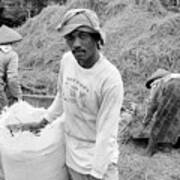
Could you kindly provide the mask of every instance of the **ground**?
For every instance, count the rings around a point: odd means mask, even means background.
[[[119,158],[119,164],[120,180],[180,180],[180,174],[179,170],[180,166],[180,147],[178,143],[176,147],[169,148],[165,144],[159,145],[158,151],[151,157],[145,156],[145,152],[148,142],[148,138],[150,127],[144,130],[145,136],[141,138],[137,138],[140,131],[141,121],[143,119],[138,119],[134,118],[130,112],[123,112],[121,121],[119,125],[119,149],[120,153]]]
[[[132,142],[127,143],[129,144],[120,144],[119,168],[120,174],[120,180],[173,180],[179,180],[180,178],[180,174],[179,170],[180,166],[180,152],[178,149],[174,149],[169,152],[164,152],[160,151],[153,156],[151,157],[143,156],[143,153],[146,147],[141,145],[143,144],[136,144]]]

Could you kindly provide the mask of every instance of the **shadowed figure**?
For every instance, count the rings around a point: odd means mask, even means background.
[[[174,74],[166,73],[157,78],[153,79],[149,85],[146,84],[147,88],[151,88],[151,96],[148,107],[146,116],[144,120],[144,126],[146,127],[152,119],[152,117],[154,122],[151,130],[150,135],[148,146],[146,150],[146,155],[151,156],[156,152],[158,143],[163,143],[172,145],[176,143],[178,139],[180,132],[180,78],[180,74]],[[156,75],[158,74],[157,72]]]

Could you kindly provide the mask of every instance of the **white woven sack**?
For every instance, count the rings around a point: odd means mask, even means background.
[[[29,132],[22,132],[16,133],[14,137],[10,137],[4,130],[4,136],[7,141],[1,142],[2,161],[5,178],[7,180],[41,180],[39,179],[46,180],[68,180],[68,177],[65,165],[65,154],[64,133],[63,131],[64,127],[64,123],[63,116],[52,123],[42,130],[40,136],[36,136]]]
[[[1,157],[1,153],[0,156],[0,180],[5,180],[4,174],[2,166]]]

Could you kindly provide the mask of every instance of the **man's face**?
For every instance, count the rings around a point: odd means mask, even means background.
[[[89,33],[78,30],[76,30],[71,33],[65,36],[66,41],[79,65],[85,68],[89,68],[93,66],[93,65],[96,61],[98,51],[96,42]]]

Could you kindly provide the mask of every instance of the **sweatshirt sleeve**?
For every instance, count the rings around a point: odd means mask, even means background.
[[[123,95],[124,93],[122,80],[120,78],[119,83],[112,85],[111,86],[111,82],[109,83],[108,87],[103,90],[101,106],[98,114],[97,121],[97,125],[96,129],[97,133],[96,139],[95,152],[94,156],[92,160],[92,168],[91,175],[97,178],[101,179],[106,171],[109,164],[114,151],[113,150],[114,144],[118,143],[117,142],[118,126],[120,118],[120,110],[122,105],[123,99]]]
[[[57,93],[52,103],[48,109],[47,110],[47,114],[45,116],[46,119],[50,122],[54,120],[58,117],[62,115],[63,111],[62,109],[61,94],[62,93],[58,92]]]
[[[57,87],[57,93],[52,103],[47,110],[47,112],[45,116],[46,119],[50,122],[54,120],[58,117],[62,115],[63,111],[62,98],[62,89],[63,77],[63,73],[62,75],[63,70],[62,59],[61,62],[58,78]]]

